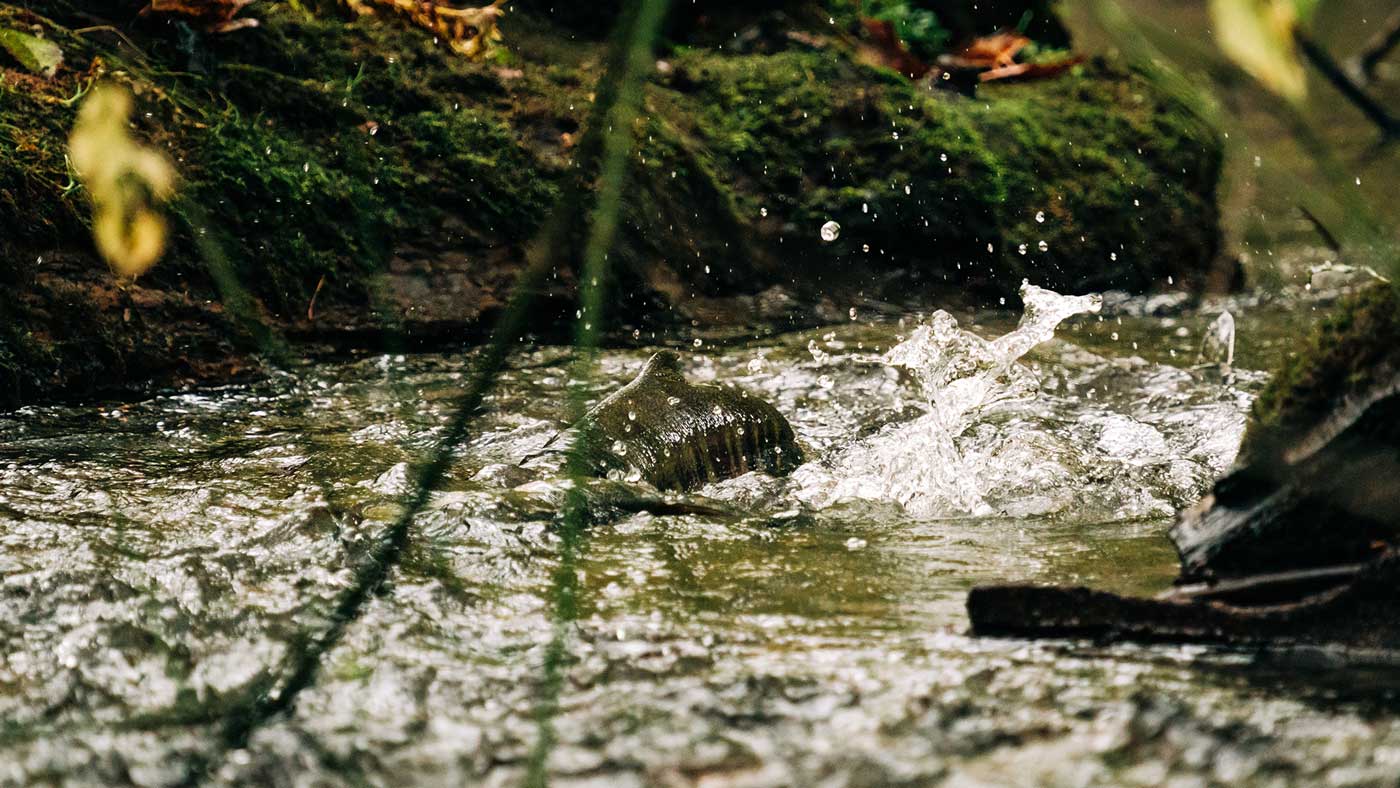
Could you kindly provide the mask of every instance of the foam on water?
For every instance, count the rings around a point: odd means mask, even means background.
[[[1232,460],[1243,425],[1244,403],[1233,389],[1194,373],[1132,359],[1112,361],[1059,342],[1041,354],[1056,356],[1050,363],[1036,364],[1042,375],[1019,362],[1033,349],[1053,338],[1056,327],[1074,314],[1098,312],[1102,302],[1098,295],[1066,296],[1023,283],[1024,313],[1016,329],[990,341],[960,327],[953,316],[941,310],[883,356],[855,358],[899,369],[919,390],[923,415],[847,445],[823,461],[802,467],[795,475],[798,498],[819,508],[854,500],[893,501],[915,516],[1047,515],[1077,509],[1078,514],[1118,520],[1165,516],[1204,491],[1210,480]],[[837,358],[818,353],[818,364],[848,363],[851,357]]]

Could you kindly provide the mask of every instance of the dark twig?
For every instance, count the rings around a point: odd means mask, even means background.
[[[1310,222],[1314,229],[1322,239],[1327,246],[1333,251],[1339,253],[1341,252],[1341,245],[1338,239],[1316,215],[1305,206],[1299,204],[1299,210],[1304,218]]]
[[[1400,42],[1400,7],[1382,23],[1382,28],[1368,41],[1360,53],[1349,62],[1350,70],[1358,82],[1364,85],[1374,79],[1377,66]]]
[[[1321,46],[1303,31],[1295,31],[1295,39],[1303,54],[1325,79],[1374,123],[1388,139],[1400,135],[1400,120],[1369,96]]]

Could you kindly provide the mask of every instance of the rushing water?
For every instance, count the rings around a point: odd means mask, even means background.
[[[962,599],[972,585],[993,580],[1080,583],[1149,594],[1175,574],[1175,556],[1164,534],[1171,510],[1196,498],[1233,457],[1263,365],[1280,354],[1308,304],[1277,308],[1239,303],[1237,368],[1192,365],[1221,308],[1183,311],[1176,302],[1111,300],[1102,313],[1074,316],[1046,343],[1055,322],[1098,305],[1087,301],[1016,330],[1013,315],[927,315],[864,321],[687,355],[689,378],[741,386],[779,406],[816,459],[786,480],[750,475],[710,486],[687,498],[728,515],[600,514],[579,559],[581,618],[566,631],[567,662],[550,765],[557,785],[1392,785],[1400,767],[1400,718],[1392,710],[1392,676],[1275,664],[1238,651],[969,639]],[[558,549],[554,518],[566,486],[554,465],[530,460],[562,425],[570,352],[545,347],[515,359],[429,508],[415,521],[408,549],[388,585],[354,617],[290,712],[255,726],[246,746],[224,751],[219,731],[247,693],[286,686],[288,655],[326,628],[357,563],[393,520],[409,462],[434,444],[472,360],[459,354],[369,358],[297,369],[260,384],[97,407],[29,408],[0,418],[0,768],[0,784],[175,784],[197,763],[210,766],[213,783],[519,785],[533,743]],[[649,350],[605,352],[593,388],[599,398],[634,376]],[[964,399],[948,400],[953,381],[972,381]]]

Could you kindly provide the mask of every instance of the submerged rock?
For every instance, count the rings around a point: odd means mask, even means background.
[[[1176,587],[1154,599],[1135,599],[1089,589],[1008,585],[976,588],[968,597],[968,610],[976,633],[1033,636],[1089,635],[1177,641],[1333,643],[1392,651],[1400,649],[1400,483],[1400,323],[1394,291],[1386,284],[1363,291],[1344,303],[1277,376],[1257,402],[1240,464],[1197,505],[1181,513],[1170,534],[1182,561]]]
[[[584,439],[584,455],[591,469],[598,474],[635,471],[659,489],[688,489],[755,470],[784,475],[800,465],[801,453],[790,424],[775,407],[738,389],[687,383],[681,372],[679,355],[665,350],[653,355],[637,378],[596,405],[573,430],[575,440]]]

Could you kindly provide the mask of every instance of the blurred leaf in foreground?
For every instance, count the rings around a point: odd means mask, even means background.
[[[48,78],[52,78],[63,61],[62,53],[58,45],[46,39],[14,30],[0,28],[0,45],[27,70]]]
[[[173,195],[175,175],[172,165],[162,154],[135,141],[130,135],[128,121],[132,111],[132,97],[124,88],[101,84],[90,93],[83,103],[69,141],[70,158],[77,174],[89,192],[93,207],[93,232],[97,249],[118,274],[133,278],[148,270],[159,258],[164,250],[167,233],[165,218],[153,207]]]
[[[1300,22],[1305,20],[1316,5],[1315,0],[1210,0],[1210,10],[1215,34],[1222,50],[1248,73],[1270,90],[1291,100],[1301,100],[1306,94],[1305,74],[1299,58],[1294,34]]]
[[[348,8],[360,15],[372,14],[377,10],[389,10],[408,17],[413,23],[430,31],[447,42],[453,50],[475,61],[484,60],[497,50],[502,39],[498,24],[505,11],[503,7],[505,0],[496,0],[488,6],[472,8],[454,8],[428,0],[343,0]]]

